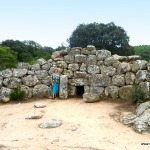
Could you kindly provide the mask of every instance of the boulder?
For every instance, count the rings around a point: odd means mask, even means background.
[[[1,81],[0,79],[0,89],[2,87],[3,83],[2,79]]]
[[[114,75],[112,78],[112,84],[118,86],[124,86],[125,84],[125,80],[124,75]]]
[[[32,75],[29,75],[25,77],[22,79],[24,85],[29,86],[33,86],[39,83],[39,81],[37,77]]]
[[[96,56],[94,55],[89,55],[87,59],[87,64],[90,65],[96,65],[97,61]]]
[[[98,62],[97,60],[97,65],[100,66],[104,64],[104,61],[99,60]]]
[[[119,88],[120,87],[114,86],[109,86],[105,88],[105,95],[114,99],[118,98]]]
[[[28,73],[26,74],[31,75],[35,75],[35,71],[33,70],[28,70]]]
[[[27,86],[23,85],[21,85],[21,90],[25,91],[25,98],[28,99],[32,98],[33,93],[33,89]]]
[[[75,63],[74,64],[70,64],[68,65],[68,69],[73,70],[71,71],[75,71],[79,70],[79,65]]]
[[[27,69],[27,70],[31,68],[31,65],[29,63],[19,62],[17,65],[17,69]]]
[[[83,78],[71,78],[73,79],[69,79],[69,85],[77,86],[81,86],[88,85],[88,80]]]
[[[70,55],[66,55],[65,57],[64,55],[64,61],[67,63],[74,63],[74,56]]]
[[[11,88],[17,88],[21,83],[21,79],[13,77],[11,78],[7,78],[3,80],[3,83],[6,87]]]
[[[130,71],[131,69],[130,64],[125,62],[123,62],[119,64],[117,70],[118,75],[119,74],[123,74]]]
[[[72,78],[73,76],[73,71],[65,69],[63,73],[65,76],[66,74],[68,78]]]
[[[49,63],[51,64],[53,61],[52,59],[49,59],[48,62]]]
[[[42,108],[46,107],[46,105],[42,103],[38,102],[39,103],[35,103],[34,106],[36,108]]]
[[[64,68],[66,69],[67,67],[67,63],[64,61],[57,61],[56,66],[57,64],[58,69],[59,68],[65,69]]]
[[[0,90],[0,100],[5,97],[9,97],[9,96],[12,91],[13,90],[5,87],[2,87]]]
[[[13,73],[12,75],[12,70],[10,69],[6,69],[1,72],[1,76],[5,78],[12,77]]]
[[[48,72],[45,70],[38,70],[40,71],[35,71],[35,74],[38,79],[43,79],[47,77],[48,76]]]
[[[97,58],[97,60],[102,60],[102,61],[109,57],[111,57],[111,52],[107,50],[97,50],[96,54]]]
[[[28,70],[26,69],[13,69],[13,76],[16,77],[21,77],[25,76],[28,72]]]
[[[86,63],[87,60],[87,56],[86,55],[82,55],[79,54],[75,55],[75,63]]]
[[[109,66],[113,65],[114,61],[115,61],[113,57],[111,57],[113,56],[109,57],[104,60],[104,64],[105,66]]]
[[[84,93],[90,93],[90,86],[84,86]]]
[[[36,61],[39,65],[43,65],[47,63],[47,61],[45,59],[41,58]]]
[[[147,70],[150,71],[150,62],[148,63],[147,64]]]
[[[137,60],[133,62],[132,67],[132,72],[137,72],[139,70],[143,70],[147,68],[147,61],[143,60]]]
[[[76,71],[74,73],[74,77],[77,78],[86,78],[87,74],[86,72]]]
[[[85,48],[84,48],[81,50],[81,54],[86,55],[90,55],[91,52]]]
[[[64,61],[64,58],[62,57],[58,57],[60,58],[55,58],[54,60],[55,62],[60,61]]]
[[[60,51],[56,51],[52,53],[51,58],[54,59],[62,56],[60,56]]]
[[[51,83],[50,82],[51,76],[46,76],[48,77],[44,78],[41,80],[42,84],[44,84],[48,86],[50,86]]]
[[[98,96],[102,96],[103,92],[104,92],[104,88],[102,87],[90,87],[90,93],[97,94]]]
[[[43,65],[42,66],[42,70],[49,70],[52,65],[53,64],[48,63]]]
[[[127,56],[128,60],[129,61],[133,61],[142,59],[141,58],[141,56],[137,55],[133,55],[131,56]]]
[[[113,60],[122,61],[120,62],[124,61],[127,61],[128,60],[127,56],[120,56],[116,54],[111,56],[115,59]]]
[[[74,86],[70,86],[69,84],[68,89],[68,95],[71,96],[75,96],[76,94],[76,87]]]
[[[33,97],[37,98],[36,97],[38,98],[49,97],[50,93],[50,89],[47,85],[41,84],[34,86],[33,91]]]
[[[105,66],[101,66],[100,68],[102,76],[103,75],[113,76],[116,72],[116,69],[112,66],[107,66],[109,67]]]
[[[89,80],[90,82],[88,83],[92,86],[99,86],[104,87],[109,86],[111,82],[111,78],[109,76],[100,74],[94,74],[92,75],[91,75]]]
[[[150,98],[150,82],[141,82],[139,85],[144,93],[145,93],[145,98],[148,98],[146,99]]]
[[[117,69],[121,62],[117,60],[114,60],[113,64],[112,65],[113,67]]]
[[[96,49],[91,51],[91,55],[96,55],[97,50]]]
[[[100,101],[99,95],[98,94],[90,93],[84,93],[83,96],[83,101],[87,103],[91,103]]]
[[[129,99],[129,95],[131,90],[133,87],[132,85],[128,85],[126,86],[120,87],[119,90],[119,97],[123,99],[128,100]]]
[[[127,85],[131,85],[134,84],[135,80],[135,76],[134,73],[130,72],[127,72],[125,75],[125,81]]]
[[[136,74],[135,84],[136,83],[137,84],[146,80],[147,78],[148,71],[146,70],[138,70]]]
[[[100,67],[97,65],[89,65],[87,68],[88,73],[91,74],[96,74],[100,73]]]
[[[62,121],[60,120],[59,120],[52,119],[48,121],[40,124],[39,127],[40,128],[44,128],[42,129],[49,128],[54,128],[58,127],[62,125]]]
[[[69,98],[68,97],[68,79],[67,75],[61,75],[60,78],[60,82],[59,93],[59,97],[63,99]]]
[[[83,48],[79,47],[74,47],[73,49],[72,47],[68,54],[72,56],[74,56],[80,54],[81,54],[81,49]]]
[[[96,50],[95,46],[91,45],[87,45],[87,48],[86,49],[90,51]]]
[[[8,103],[10,100],[10,98],[8,97],[2,97],[0,100],[1,101],[4,103]]]
[[[31,65],[31,70],[37,71],[41,69],[39,64],[37,63],[38,64]]]
[[[86,71],[87,67],[88,66],[84,63],[82,63],[80,67],[80,71],[84,71],[82,72]]]

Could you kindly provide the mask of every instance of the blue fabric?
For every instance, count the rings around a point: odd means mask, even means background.
[[[58,94],[59,90],[59,83],[54,83],[52,86],[52,94]]]

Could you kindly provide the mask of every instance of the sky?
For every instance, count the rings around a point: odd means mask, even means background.
[[[133,46],[138,45],[150,45],[150,0],[0,0],[0,42],[7,39],[20,40],[20,41],[27,40],[32,40],[44,46],[49,46],[55,48],[59,46],[63,43],[67,45],[66,41],[79,24],[86,23],[92,23],[94,22],[107,24],[114,21],[115,25],[123,27],[127,34],[131,38],[129,44]]]

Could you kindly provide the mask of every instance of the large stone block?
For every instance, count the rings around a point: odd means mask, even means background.
[[[60,56],[60,51],[56,51],[52,53],[51,58],[54,59],[62,56]]]
[[[96,74],[100,73],[100,67],[97,65],[89,65],[87,69],[88,73],[92,74]]]
[[[47,77],[48,76],[48,72],[45,70],[38,70],[40,71],[35,71],[35,75],[36,75],[38,79],[43,79]]]
[[[136,83],[137,84],[146,80],[147,79],[148,71],[146,70],[138,70],[136,74],[135,84]]]
[[[59,97],[63,99],[69,98],[68,97],[68,79],[67,75],[61,75],[60,78],[60,82],[59,93]]]
[[[36,62],[41,65],[43,65],[47,63],[47,61],[45,59],[41,58],[36,61]]]
[[[86,78],[87,74],[86,72],[76,71],[74,73],[74,77],[77,78]]]
[[[145,97],[148,98],[150,98],[150,82],[141,82],[139,85],[144,93],[145,93]]]
[[[137,72],[139,70],[143,70],[147,68],[147,61],[143,60],[138,60],[134,61],[134,63],[132,65],[132,70],[133,72]]]
[[[117,98],[118,98],[119,88],[120,87],[114,86],[109,86],[105,88],[105,95],[114,99]]]
[[[129,95],[131,90],[133,87],[132,85],[128,85],[126,86],[120,87],[119,90],[119,97],[123,99],[128,100],[129,99]]]
[[[111,66],[114,62],[115,61],[113,57],[112,56],[107,58],[104,60],[104,65],[109,66]]]
[[[78,86],[83,86],[88,85],[88,80],[83,78],[72,78],[74,79],[69,79],[69,85]]]
[[[12,92],[12,89],[6,88],[7,87],[2,87],[0,90],[0,102],[2,98],[9,97],[11,92]]]
[[[87,59],[87,56],[85,55],[81,55],[77,54],[79,55],[75,55],[75,63],[86,63]]]
[[[113,76],[116,72],[116,69],[114,67],[110,66],[106,67],[108,66],[101,66],[100,68],[102,76],[103,75]]]
[[[81,54],[86,55],[90,55],[91,52],[85,48],[84,48],[81,50]]]
[[[27,86],[22,85],[21,88],[21,90],[25,91],[25,98],[28,99],[32,98],[33,93],[33,89]]]
[[[31,68],[31,65],[29,63],[19,62],[17,65],[17,69],[27,69],[27,70]]]
[[[123,62],[121,61],[127,61],[128,60],[127,56],[120,56],[116,54],[114,55],[111,56],[116,60],[119,61]]]
[[[49,70],[50,68],[51,66],[52,68],[52,64],[51,63],[47,63],[47,64],[42,65],[42,70]]]
[[[96,50],[95,46],[91,45],[87,45],[87,48],[86,49],[90,51]]]
[[[103,87],[90,87],[90,93],[92,93],[96,94],[100,96],[103,95],[104,89]]]
[[[70,64],[68,65],[68,69],[73,70],[71,71],[75,71],[79,70],[79,65],[76,63],[72,64]]]
[[[105,60],[106,58],[111,57],[111,52],[107,50],[97,50],[96,54],[97,58],[97,60]]]
[[[150,71],[150,62],[148,63],[147,64],[147,70]]]
[[[83,96],[83,101],[87,103],[91,103],[100,101],[99,95],[92,93],[84,93]]]
[[[74,63],[74,56],[70,55],[66,55],[65,57],[64,55],[64,61],[66,61],[66,63]]]
[[[87,67],[88,66],[84,63],[82,63],[80,67],[80,71],[86,71]]]
[[[5,78],[12,77],[13,73],[12,75],[12,70],[10,69],[6,69],[1,72],[1,76]]]
[[[84,86],[84,93],[90,93],[90,86]]]
[[[16,77],[21,77],[25,76],[28,72],[28,70],[26,69],[13,69],[13,76]]]
[[[94,74],[90,76],[90,85],[93,86],[99,86],[104,87],[109,86],[111,82],[111,78],[109,76],[100,74]]]
[[[37,63],[38,64],[31,65],[31,70],[32,70],[36,71],[41,69],[39,64]]]
[[[58,69],[59,68],[65,69],[64,68],[66,69],[67,67],[67,63],[64,61],[57,61],[56,66],[57,64]]]
[[[68,76],[68,78],[72,78],[73,76],[74,75],[72,70],[69,70],[65,69],[63,73],[63,74]]]
[[[135,80],[135,76],[134,73],[130,72],[127,72],[125,75],[125,81],[127,85],[131,85],[134,84]]]
[[[68,89],[68,95],[71,96],[75,96],[76,94],[76,87],[74,86],[70,86],[69,84]]]
[[[41,80],[42,84],[44,84],[48,86],[50,86],[51,83],[50,82],[51,77],[49,76],[46,77]]]
[[[130,71],[131,69],[130,64],[125,62],[123,62],[119,64],[117,70],[118,75],[119,74],[123,74]]]
[[[89,55],[87,59],[87,64],[90,65],[96,65],[97,61],[96,56],[94,55]]]
[[[128,60],[129,61],[133,61],[142,59],[141,58],[141,56],[137,55],[133,55],[131,56],[127,56]]]
[[[81,54],[81,49],[83,48],[79,47],[75,47],[73,48],[69,51],[68,55],[74,56],[80,54]]]
[[[39,83],[39,81],[37,77],[35,76],[29,75],[25,77],[22,79],[24,85],[29,86],[33,86]]]
[[[118,86],[124,86],[125,84],[125,80],[124,75],[114,75],[112,78],[112,84]]]

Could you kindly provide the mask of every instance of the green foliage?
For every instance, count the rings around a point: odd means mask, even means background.
[[[140,55],[142,59],[149,61],[150,59],[150,45],[141,45],[139,46],[134,46],[134,50],[136,55]]]
[[[141,87],[136,85],[137,86],[134,86],[131,90],[129,94],[129,99],[133,101],[131,102],[138,104],[138,103],[142,103],[146,98],[146,96],[144,92]]]
[[[0,46],[0,70],[3,70],[7,68],[11,68],[15,67],[18,62],[17,59],[17,52],[14,51],[7,47],[4,47]]]
[[[70,47],[85,47],[88,45],[93,45],[98,49],[107,49],[111,51],[113,55],[114,54],[125,55],[130,55],[134,54],[133,48],[129,45],[129,38],[126,33],[124,29],[121,27],[117,26],[113,23],[103,24],[95,23],[91,23],[89,24],[81,24],[74,30],[72,34],[68,40]]]
[[[17,87],[17,88],[12,91],[10,95],[10,99],[16,101],[20,101],[24,99],[25,97],[25,91],[21,90],[20,86]]]

